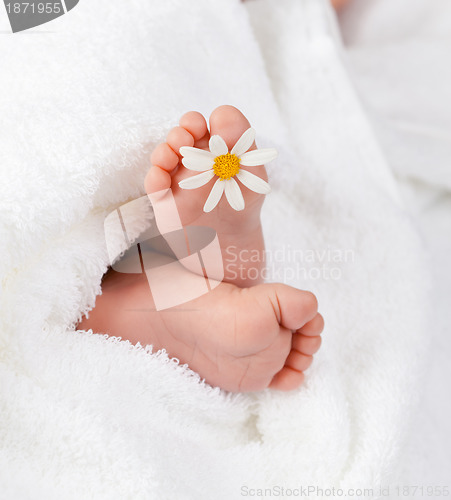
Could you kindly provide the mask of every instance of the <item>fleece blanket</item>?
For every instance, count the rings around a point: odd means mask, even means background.
[[[428,368],[421,380],[422,393],[421,404],[415,414],[407,444],[409,448],[408,460],[403,461],[404,484],[451,485],[451,401],[446,395],[450,393],[451,368],[449,361],[451,354],[451,311],[449,306],[451,294],[451,162],[451,101],[448,96],[451,85],[451,69],[444,61],[451,60],[451,4],[445,0],[411,2],[407,0],[372,0],[367,2],[352,2],[340,17],[346,50],[347,64],[381,145],[395,174],[412,217],[421,230],[422,236],[427,245],[434,282],[430,293],[434,304],[434,320],[430,329],[431,349],[427,360]]]
[[[32,33],[0,37],[1,76],[0,193],[1,212],[0,447],[0,489],[4,498],[187,499],[232,499],[285,488],[301,497],[331,496],[325,489],[335,487],[354,497],[356,488],[374,489],[373,497],[394,470],[406,420],[415,398],[415,384],[425,346],[425,279],[421,245],[402,204],[395,184],[342,65],[332,12],[325,0],[263,0],[245,5],[237,0],[148,0],[83,2],[67,14]],[[196,374],[161,352],[93,332],[75,331],[76,322],[93,306],[109,261],[102,228],[106,216],[119,205],[143,195],[142,182],[148,166],[148,155],[182,113],[191,108],[206,113],[226,102],[245,111],[258,133],[259,146],[277,146],[280,158],[268,168],[273,191],[266,200],[263,218],[272,279],[315,292],[327,323],[322,348],[301,389],[287,393],[229,394],[205,384]],[[137,219],[136,236],[143,229]]]

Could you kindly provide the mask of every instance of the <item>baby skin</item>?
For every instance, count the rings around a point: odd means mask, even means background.
[[[185,363],[210,384],[231,392],[246,392],[266,389],[291,390],[300,386],[304,379],[304,372],[310,365],[321,344],[321,334],[324,324],[315,295],[283,284],[264,284],[260,278],[251,279],[228,272],[228,262],[224,260],[225,276],[210,292],[179,306],[157,312],[145,274],[122,274],[111,270],[105,275],[102,285],[102,292],[88,318],[84,318],[77,328],[121,337],[134,343],[151,344],[155,350],[165,349],[170,357],[174,357]],[[180,189],[178,182],[197,173],[183,167],[179,150],[183,145],[206,149],[211,135],[221,135],[230,150],[250,124],[239,110],[231,106],[221,106],[211,113],[209,127],[201,113],[190,112],[183,115],[178,126],[170,131],[165,142],[156,148],[151,157],[151,167],[145,180],[145,188],[150,195],[171,188],[183,226],[208,226],[216,231],[222,252],[232,246],[239,256],[239,250],[263,251],[264,245],[260,217],[264,196],[240,185],[246,206],[241,212],[234,211],[223,196],[215,209],[208,213],[202,211],[214,180],[194,191]],[[204,281],[204,277],[193,273],[179,264],[167,278],[177,282],[180,278]],[[268,180],[263,166],[245,168],[263,179]],[[160,265],[170,262],[173,258],[160,252],[154,254]],[[242,264],[260,268],[264,265],[263,261]]]

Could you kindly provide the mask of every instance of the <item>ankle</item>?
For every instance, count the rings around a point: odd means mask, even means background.
[[[243,235],[238,239],[231,237],[227,239],[227,243],[222,238],[221,245],[224,267],[224,281],[231,283],[241,288],[246,288],[260,284],[264,282],[265,252],[264,240],[261,225],[253,231]]]

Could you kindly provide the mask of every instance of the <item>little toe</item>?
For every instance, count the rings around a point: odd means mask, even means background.
[[[309,368],[313,360],[313,356],[311,355],[304,354],[294,349],[292,349],[286,360],[285,365],[295,370],[302,372]]]
[[[148,172],[145,179],[144,184],[145,189],[148,194],[157,193],[160,191],[167,190],[171,185],[171,177],[169,173],[165,170],[157,166],[152,166]]]
[[[166,140],[171,149],[178,155],[180,156],[179,150],[183,146],[187,146],[191,147],[194,146],[194,138],[192,134],[184,128],[180,126],[175,127],[169,132]]]
[[[192,135],[195,141],[199,141],[201,139],[208,133],[208,129],[206,121],[204,117],[201,113],[195,111],[191,111],[184,114],[179,121],[179,125],[187,131]]]
[[[167,143],[162,143],[156,147],[151,156],[151,161],[152,165],[157,166],[166,171],[169,172],[175,169],[179,162],[179,157],[171,148]]]
[[[304,379],[304,374],[287,366],[284,366],[283,369],[274,376],[269,386],[269,388],[278,390],[287,391],[295,389],[299,387],[303,383]]]
[[[307,336],[297,333],[293,334],[292,348],[298,351],[303,354],[308,355],[312,355],[316,353],[319,349],[323,340],[320,336]]]

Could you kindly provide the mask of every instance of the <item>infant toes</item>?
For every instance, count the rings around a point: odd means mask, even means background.
[[[152,166],[147,175],[144,182],[145,189],[147,193],[152,194],[167,190],[171,184],[171,179],[170,174],[163,169],[157,166]]]
[[[315,336],[321,334],[324,328],[324,320],[321,314],[317,313],[315,317],[304,325],[304,326],[297,330],[297,332],[307,336]]]
[[[168,144],[175,153],[179,155],[179,151],[182,146],[187,146],[191,147],[194,146],[194,138],[191,133],[184,128],[179,126],[174,128],[168,133],[167,140],[166,138]]]
[[[204,117],[201,113],[194,111],[190,111],[182,116],[179,122],[180,126],[182,127],[192,135],[195,141],[202,139],[207,133],[208,129],[206,121]]]
[[[307,336],[297,333],[293,334],[292,348],[298,351],[303,354],[308,355],[312,355],[316,353],[319,349],[321,345],[322,340],[320,336]]]
[[[166,171],[170,171],[174,169],[178,165],[179,159],[178,155],[175,153],[167,143],[162,143],[156,147],[151,156],[151,161],[152,165],[158,166]]]
[[[304,379],[304,374],[285,365],[282,370],[275,375],[269,385],[269,388],[279,390],[285,391],[289,391],[297,388],[303,383]]]
[[[302,372],[309,368],[313,360],[313,356],[304,354],[298,351],[293,349],[288,356],[286,360],[285,365],[295,370]]]

